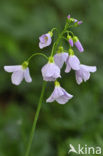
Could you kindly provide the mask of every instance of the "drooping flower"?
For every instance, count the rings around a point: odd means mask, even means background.
[[[90,77],[90,72],[96,72],[96,66],[89,66],[81,64],[80,67],[80,69],[76,71],[76,80],[78,84],[80,84],[84,81],[83,80],[86,82]]]
[[[71,36],[69,34],[67,37],[69,43],[72,48],[73,46],[73,40]]]
[[[13,72],[11,78],[12,83],[16,85],[18,85],[23,81],[21,80],[25,79],[25,81],[29,83],[32,82],[32,79],[29,72],[28,63],[26,62],[24,62],[23,65],[19,65],[9,66],[4,66],[4,70],[7,72]]]
[[[54,60],[56,64],[56,66],[57,64],[60,69],[61,69],[63,65],[67,60],[68,56],[68,53],[64,52],[59,53],[55,54],[54,59]]]
[[[45,101],[47,102],[51,102],[55,101],[59,103],[60,104],[64,104],[68,102],[68,101],[74,96],[70,94],[65,91],[60,85],[58,81],[55,82],[55,87],[53,92],[50,97]]]
[[[51,38],[53,34],[51,33],[53,32],[48,32],[50,33],[44,34],[43,35],[39,37],[40,42],[39,43],[39,48],[42,49],[45,47],[49,46],[51,44],[52,40],[52,38]]]
[[[74,50],[70,49],[69,50],[70,55],[69,55],[67,60],[66,63],[66,67],[65,72],[67,73],[71,71],[71,69],[75,70],[79,70],[80,68],[80,62],[78,58],[76,57],[78,56],[75,56],[73,51]]]
[[[48,81],[54,81],[58,78],[61,77],[60,73],[60,69],[55,63],[53,58],[51,57],[50,56],[49,61],[46,65],[43,66],[41,70],[43,78],[43,80]]]
[[[78,38],[79,37],[74,36],[73,39],[73,41],[75,45],[79,51],[79,52],[83,52],[84,50],[84,49],[81,43]]]

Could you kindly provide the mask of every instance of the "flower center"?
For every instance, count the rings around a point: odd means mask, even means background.
[[[48,39],[48,37],[46,35],[44,38],[45,43],[47,43]]]

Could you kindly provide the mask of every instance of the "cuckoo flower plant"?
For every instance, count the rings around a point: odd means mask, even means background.
[[[77,83],[80,84],[84,81],[87,81],[90,77],[90,73],[96,72],[96,66],[89,66],[81,64],[73,49],[75,45],[79,52],[83,52],[85,50],[84,49],[78,37],[74,35],[73,31],[71,31],[71,28],[79,26],[83,22],[73,18],[72,19],[70,15],[68,15],[66,19],[66,22],[63,30],[60,32],[55,28],[52,29],[47,33],[39,37],[39,48],[42,49],[51,45],[52,41],[53,43],[51,51],[50,53],[48,50],[48,56],[43,53],[34,53],[25,61],[20,65],[8,66],[4,66],[4,71],[12,73],[11,80],[14,85],[20,85],[20,84],[24,78],[27,83],[33,82],[29,72],[29,65],[31,60],[36,56],[42,56],[46,59],[47,63],[42,67],[41,71],[43,79],[43,85],[39,101],[35,115],[31,132],[30,136],[26,150],[25,156],[30,156],[30,151],[36,126],[40,111],[44,95],[47,82],[51,81],[51,82],[55,84],[55,86],[54,90],[50,96],[46,101],[47,103],[56,102],[60,104],[65,104],[69,102],[69,100],[73,98],[73,95],[69,94],[66,90],[61,87],[58,79],[60,78],[62,82],[63,77],[63,73],[61,77],[61,70],[64,64],[66,65],[65,73],[69,73],[72,68],[75,72],[76,78]],[[64,39],[67,43],[67,48],[65,49],[64,43]],[[56,37],[53,39],[54,34],[56,30]],[[69,77],[68,80],[69,82]]]

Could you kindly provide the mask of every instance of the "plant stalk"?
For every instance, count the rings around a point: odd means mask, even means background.
[[[29,156],[32,143],[34,134],[35,132],[37,122],[39,115],[41,107],[44,94],[46,86],[46,82],[43,82],[43,84],[41,94],[38,105],[37,109],[33,123],[32,130],[31,131],[29,140],[27,148],[25,155],[25,156]]]

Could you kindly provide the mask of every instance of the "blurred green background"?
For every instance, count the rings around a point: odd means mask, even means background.
[[[70,93],[74,95],[74,98],[68,103],[64,105],[60,105],[56,103],[45,103],[46,99],[52,92],[54,87],[53,83],[48,83],[39,118],[36,131],[31,150],[30,156],[67,156],[70,143],[76,146],[80,143],[82,145],[101,146],[103,150],[103,0],[19,0],[0,0],[0,156],[24,156],[28,141],[29,135],[39,99],[42,84],[41,67],[47,62],[43,58],[38,56],[31,61],[30,70],[33,81],[30,85],[24,82],[18,87],[12,85],[10,80],[11,74],[4,72],[3,67],[5,65],[11,65],[20,64],[34,52],[42,52],[48,55],[50,54],[51,46],[42,50],[39,49],[38,44],[38,37],[47,32],[54,27],[56,27],[61,30],[63,29],[67,15],[72,13],[72,17],[85,21],[80,27],[73,29],[74,33],[78,36],[85,48],[85,52],[81,54],[75,49],[76,54],[80,59],[82,63],[89,65],[97,65],[97,72],[91,75],[91,79],[87,82],[77,86],[75,79],[75,75],[73,71],[69,74],[65,74],[62,70],[63,79],[60,80],[63,88],[64,88]],[[73,156],[73,154],[69,155]]]

